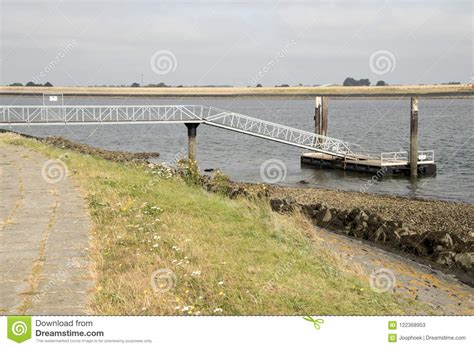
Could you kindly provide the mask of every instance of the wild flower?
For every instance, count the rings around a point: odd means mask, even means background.
[[[191,274],[191,276],[197,277],[201,275],[201,271],[193,271]]]

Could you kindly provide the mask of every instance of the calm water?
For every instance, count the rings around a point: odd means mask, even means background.
[[[438,171],[436,177],[418,179],[417,183],[412,183],[406,178],[385,178],[369,187],[369,192],[394,194],[415,197],[436,198],[474,203],[474,182],[472,173],[474,165],[474,150],[471,142],[474,131],[474,121],[472,117],[474,106],[474,99],[455,99],[425,100],[420,101],[419,122],[419,150],[434,150]],[[370,177],[359,174],[336,171],[301,168],[300,161],[301,149],[208,126],[202,124],[198,129],[198,161],[201,168],[220,168],[235,180],[255,182],[261,181],[260,168],[263,162],[269,159],[278,159],[284,162],[287,168],[287,175],[284,184],[298,186],[300,180],[308,180],[310,186],[359,191]],[[400,100],[330,100],[329,136],[360,145],[362,149],[375,152],[409,150],[409,100]],[[39,136],[58,135],[94,146],[112,150],[143,151],[159,151],[161,155],[159,161],[172,161],[177,154],[186,153],[187,143],[186,129],[184,125],[158,125],[83,126],[15,127],[18,131]],[[64,104],[193,104],[213,106],[302,129],[313,131],[314,99],[261,99],[203,98],[167,99],[137,98],[68,98]],[[42,103],[42,98],[22,98],[0,97],[0,104],[34,105]]]

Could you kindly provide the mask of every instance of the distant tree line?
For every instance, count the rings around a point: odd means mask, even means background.
[[[360,79],[358,80],[351,77],[348,77],[344,80],[343,85],[344,86],[370,86],[371,84],[370,80],[368,79]],[[382,80],[379,80],[376,84],[376,86],[386,86],[389,84]]]
[[[44,83],[46,84],[37,84],[31,81],[30,81],[26,83],[25,86],[32,87],[53,87],[53,85],[49,82]],[[23,84],[19,82],[15,82],[15,83],[10,84],[10,86],[14,86],[19,87],[23,86]]]
[[[370,86],[370,84],[371,84],[369,79],[360,79],[358,80],[351,77],[348,77],[344,80],[343,85],[344,86]]]
[[[163,82],[161,82],[157,84],[148,84],[143,87],[171,87],[167,85]],[[131,87],[136,88],[142,86],[137,82],[135,82],[131,84]]]

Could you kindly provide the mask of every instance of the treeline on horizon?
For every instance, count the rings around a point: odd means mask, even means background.
[[[198,87],[203,88],[222,88],[235,87],[232,85],[194,85],[190,86],[178,85],[176,86],[168,85],[163,82],[155,84],[148,84],[141,86],[138,82],[134,82],[130,85],[100,85],[88,86],[91,87],[115,87],[130,88],[128,87],[137,88],[141,87],[150,88],[172,88],[170,87],[183,88],[187,87],[196,88]],[[350,87],[363,86],[371,86],[371,82],[368,78],[356,79],[352,77],[347,77],[343,82],[342,86],[352,86]],[[8,85],[14,87],[53,87],[52,83],[48,82],[40,84],[30,81],[24,85],[20,82],[16,82]],[[307,85],[299,84],[292,86],[288,84],[282,84],[270,87],[282,88],[289,87],[318,87],[322,85]],[[389,84],[382,80],[376,82],[375,86],[388,86]],[[441,83],[441,85],[460,85],[462,82],[447,82],[445,83]],[[330,84],[324,86],[341,86],[338,84]],[[262,84],[258,83],[255,87],[264,87]],[[423,85],[422,83],[417,85]]]

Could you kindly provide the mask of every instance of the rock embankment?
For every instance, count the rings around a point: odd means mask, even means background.
[[[273,210],[281,213],[290,212],[296,209],[300,210],[318,226],[343,233],[352,237],[373,242],[383,247],[413,255],[426,261],[432,266],[441,268],[445,271],[457,273],[467,283],[474,285],[474,205],[447,201],[414,199],[405,197],[324,189],[286,187],[270,185],[232,182],[220,172],[216,172],[212,177],[201,176],[201,185],[210,192],[220,192],[230,197],[247,196],[267,197]]]
[[[138,152],[138,153],[122,151],[114,151],[106,150],[74,142],[66,139],[62,137],[51,136],[41,140],[45,142],[45,143],[61,148],[69,149],[75,151],[85,154],[101,157],[107,160],[123,163],[127,162],[144,161],[150,158],[159,157],[160,154],[157,152]]]
[[[59,148],[73,150],[87,155],[91,155],[101,157],[107,160],[121,163],[134,162],[147,162],[148,159],[155,158],[160,156],[159,152],[138,152],[116,151],[106,150],[75,142],[59,136],[38,137],[13,131],[0,129],[0,133],[12,133],[20,135],[24,137],[34,139]]]
[[[472,279],[474,274],[474,239],[470,233],[456,233],[460,230],[467,231],[468,227],[454,224],[450,228],[443,226],[429,225],[434,221],[427,221],[416,229],[410,224],[401,219],[391,219],[369,209],[355,208],[345,209],[341,207],[332,206],[322,202],[300,202],[290,196],[286,198],[271,198],[270,203],[273,210],[282,213],[299,209],[317,225],[324,228],[335,229],[353,237],[378,243],[427,259],[447,268],[460,270]],[[411,207],[396,205],[392,207],[396,216],[403,216],[400,211]],[[468,209],[463,214],[472,215],[472,210]],[[350,195],[349,191],[344,193]],[[377,200],[377,196],[372,199]]]

